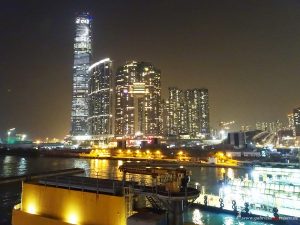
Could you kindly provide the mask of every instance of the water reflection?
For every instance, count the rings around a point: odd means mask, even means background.
[[[193,212],[193,216],[192,219],[193,223],[199,225],[203,225],[202,220],[202,215],[199,209],[195,209]]]
[[[234,220],[233,217],[225,217],[224,220],[224,224],[227,225],[233,225],[234,224]]]
[[[22,174],[26,172],[27,168],[27,160],[24,159],[26,158],[20,158],[19,162],[18,163],[18,168],[17,166],[18,170],[18,173],[22,173]]]
[[[219,181],[224,179],[225,177],[231,179],[233,178],[245,176],[246,171],[248,170],[242,169],[222,168],[204,167],[187,167],[188,169],[192,171],[191,181],[191,185],[195,186],[196,182],[199,189],[203,189],[205,190],[207,194],[211,194],[218,195],[219,193],[220,183]]]
[[[228,168],[227,175],[228,178],[230,179],[234,179],[234,170],[232,168]]]
[[[199,225],[268,225],[272,225],[271,221],[266,223],[262,222],[247,220],[241,220],[238,218],[234,216],[226,214],[218,213],[212,213],[205,211],[204,211],[197,209],[189,209],[186,214],[185,217],[186,224],[192,224],[188,222],[191,221],[193,225],[194,224]]]
[[[0,157],[0,176],[14,176],[29,173],[33,173],[72,168],[82,168],[86,170],[86,176],[90,176],[97,177],[92,171],[98,172],[98,176],[101,174],[102,178],[116,178],[121,180],[123,176],[122,172],[118,169],[120,165],[123,165],[124,161],[120,160],[91,159],[75,158],[45,158],[41,157],[37,158],[24,158],[12,156],[6,156],[4,157]],[[249,221],[241,221],[234,217],[222,214],[217,214],[205,212],[198,209],[190,209],[185,215],[185,220],[188,224],[209,225],[255,225],[253,224],[261,225],[265,223]],[[222,179],[222,172],[221,168],[217,168],[207,167],[203,168],[197,167],[186,167],[193,172],[192,173],[191,181],[199,183],[199,188],[205,186],[206,191],[209,193],[218,194],[219,190],[218,180]],[[0,209],[0,224],[3,217],[5,221],[9,221],[11,210],[14,204],[20,201],[21,191],[21,185],[12,184],[14,185],[4,187],[0,187]],[[138,181],[145,184],[154,181],[150,175],[138,175],[127,174],[127,180]],[[229,169],[225,169],[225,172],[228,178],[244,176],[246,171],[245,170]]]

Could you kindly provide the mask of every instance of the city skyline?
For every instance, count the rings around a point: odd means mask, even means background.
[[[296,89],[300,79],[296,75],[300,68],[297,63],[300,56],[300,46],[296,39],[299,29],[299,5],[296,1],[258,3],[258,1],[242,5],[235,1],[231,4],[222,2],[222,8],[212,3],[197,3],[192,1],[182,7],[179,1],[175,1],[169,10],[167,2],[152,1],[147,7],[136,1],[129,1],[128,5],[121,2],[98,4],[92,1],[87,2],[86,6],[78,1],[66,1],[58,5],[63,12],[56,12],[54,6],[42,7],[38,2],[29,4],[17,1],[4,3],[1,15],[2,21],[8,21],[4,25],[5,32],[1,37],[4,59],[1,64],[0,88],[1,92],[0,99],[4,106],[1,111],[0,126],[4,131],[8,128],[15,127],[34,136],[56,136],[61,137],[69,133],[70,126],[71,104],[72,53],[74,28],[73,23],[76,11],[91,11],[95,23],[94,38],[95,50],[94,59],[110,57],[115,65],[114,69],[130,60],[145,61],[152,63],[162,70],[162,85],[163,99],[167,96],[168,87],[177,85],[180,89],[207,88],[210,93],[210,118],[212,127],[216,127],[219,121],[235,120],[240,123],[248,123],[254,127],[256,121],[286,121],[286,115],[300,105],[300,95]],[[156,19],[147,20],[145,15],[139,22],[131,13],[135,10],[150,16],[157,6]],[[123,12],[117,6],[132,8],[130,12]],[[118,17],[114,19],[106,10],[110,10]],[[27,13],[33,13],[34,17],[26,18]],[[250,19],[245,18],[243,13],[248,12]],[[169,28],[165,25],[174,19]],[[179,11],[182,10],[182,16],[176,16]],[[17,42],[21,42],[18,48],[14,47]],[[22,27],[16,25],[22,22]],[[207,12],[203,16],[200,12]],[[237,22],[237,18],[243,19]],[[13,29],[8,25],[14,25]],[[124,36],[124,32],[130,33]],[[122,20],[123,15],[126,19]]]

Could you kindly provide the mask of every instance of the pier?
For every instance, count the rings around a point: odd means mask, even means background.
[[[55,177],[59,176],[68,175],[81,174],[85,172],[83,169],[77,168],[72,168],[70,169],[58,170],[45,172],[35,173],[26,174],[26,175],[15,176],[0,178],[0,185],[3,184],[18,182],[35,180],[38,179],[50,177]]]
[[[123,179],[106,179],[99,177],[95,178],[71,175],[71,172],[75,174],[83,171],[76,169],[72,170],[60,171],[32,176],[27,176],[11,179],[10,182],[17,181],[24,181],[22,200],[20,204],[15,206],[13,216],[16,222],[12,225],[19,225],[23,218],[27,217],[31,214],[39,215],[38,223],[48,220],[50,217],[60,219],[65,217],[64,221],[69,221],[62,212],[54,212],[51,205],[49,209],[42,204],[47,204],[52,197],[54,202],[63,197],[64,201],[60,202],[58,207],[66,208],[71,202],[84,201],[84,198],[95,206],[86,206],[91,210],[97,210],[100,214],[110,213],[113,218],[115,211],[107,212],[104,205],[111,205],[114,201],[118,202],[118,212],[124,214],[121,224],[126,224],[123,219],[129,221],[131,216],[138,217],[139,212],[144,213],[144,210],[151,207],[152,213],[159,215],[158,219],[165,219],[169,224],[176,225],[183,225],[183,213],[198,197],[200,192],[194,188],[188,187],[188,179],[189,171],[182,168],[172,168],[144,167],[129,165],[122,165],[119,170],[123,173]],[[78,210],[82,206],[76,205],[77,209],[73,209],[72,213],[77,215],[78,220],[87,223],[89,218],[81,216],[87,209]],[[128,179],[128,174],[148,175],[152,177],[151,181],[145,181]],[[109,218],[105,217],[105,224],[117,224],[114,222],[109,223]],[[30,224],[38,224],[32,220]],[[94,214],[89,211],[89,215]],[[38,200],[35,199],[38,194]],[[105,201],[103,199],[112,199]]]

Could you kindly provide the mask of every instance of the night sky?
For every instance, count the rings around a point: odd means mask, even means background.
[[[74,19],[76,12],[89,11],[93,17],[93,50],[94,62],[109,56],[113,61],[115,68],[129,60],[149,61],[162,70],[163,97],[167,97],[167,88],[172,85],[181,88],[208,88],[210,96],[210,110],[211,124],[216,127],[218,121],[234,120],[240,125],[254,125],[256,121],[270,121],[279,119],[285,122],[287,113],[291,112],[294,107],[300,106],[300,0],[293,0],[222,0],[218,1],[210,0],[205,1],[195,0],[170,1],[158,0],[95,0],[25,1],[1,0],[0,11],[1,30],[0,41],[0,129],[2,133],[8,128],[16,127],[19,132],[26,132],[32,137],[64,137],[70,130],[71,92],[73,54]]]

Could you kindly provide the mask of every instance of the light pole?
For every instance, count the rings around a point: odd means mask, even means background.
[[[10,144],[10,136],[15,129],[16,128],[12,128],[8,130],[7,135],[7,144]]]
[[[9,144],[10,136],[11,132],[9,130],[7,133],[7,144]]]

